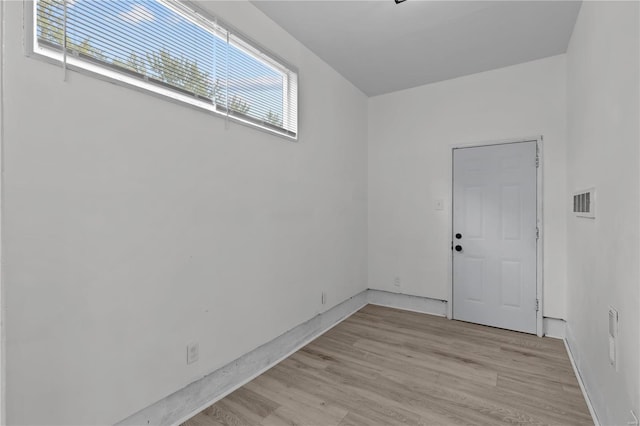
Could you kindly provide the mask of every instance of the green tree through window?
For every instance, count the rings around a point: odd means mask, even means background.
[[[67,0],[66,7],[67,26],[65,40],[65,0],[35,0],[37,46],[49,50],[62,50],[65,46],[69,56],[89,61],[112,71],[116,70],[137,76],[151,84],[190,95],[217,106],[217,111],[223,113],[227,111],[257,125],[265,123],[284,130],[282,116],[290,103],[285,104],[285,90],[295,90],[295,86],[287,88],[287,69],[278,67],[279,63],[265,61],[266,56],[245,43],[227,39],[218,33],[195,24],[189,16],[190,11],[182,11],[179,2],[151,0],[129,0],[107,1]],[[82,62],[75,62],[76,66],[83,67]]]
[[[280,117],[277,113],[273,113],[270,109],[267,114],[265,116],[265,121],[270,124],[278,127],[282,127],[282,121]]]
[[[61,48],[63,47],[63,43],[64,33],[63,29],[64,11],[64,4],[62,0],[42,0],[38,2],[38,25],[41,38]],[[92,46],[89,36],[78,42],[74,42],[68,34],[66,40],[66,49],[71,52],[75,52],[104,62],[106,58],[102,51]]]

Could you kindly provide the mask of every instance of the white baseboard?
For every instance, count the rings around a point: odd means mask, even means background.
[[[594,408],[592,404],[581,376],[580,372],[577,367],[573,354],[566,338],[562,338],[574,372],[588,408],[593,421],[595,426],[601,426],[597,416]]]
[[[544,336],[549,337],[561,339],[565,339],[566,335],[566,324],[565,320],[556,318],[548,317],[543,317],[543,326]]]
[[[195,382],[119,422],[117,425],[178,425],[250,381],[289,356],[363,307],[367,305],[367,291],[363,291],[332,308],[318,315],[235,360]]]
[[[117,423],[118,426],[141,425],[178,425],[252,380],[341,322],[368,304],[383,306],[444,317],[447,315],[447,301],[378,290],[368,289],[303,323],[202,378]],[[564,337],[564,321],[546,317],[548,334],[560,338]],[[568,350],[571,361],[583,392],[584,388],[571,354]],[[590,412],[592,407],[588,401]]]
[[[447,314],[447,302],[443,300],[431,299],[431,298],[390,292],[381,290],[369,289],[367,293],[367,300],[369,304],[385,306],[410,311],[445,317]]]

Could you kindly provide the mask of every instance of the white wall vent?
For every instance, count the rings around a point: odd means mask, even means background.
[[[595,188],[591,188],[586,190],[575,192],[573,196],[573,210],[574,214],[578,217],[591,218],[595,218]]]

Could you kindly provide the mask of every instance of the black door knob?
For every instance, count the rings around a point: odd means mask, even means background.
[[[460,239],[462,238],[462,234],[458,233],[456,233],[455,236],[456,239]]]
[[[462,250],[462,246],[460,245],[456,245],[455,248],[456,251],[461,252]]]

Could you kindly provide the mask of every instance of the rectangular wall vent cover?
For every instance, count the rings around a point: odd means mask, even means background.
[[[586,190],[574,193],[573,200],[573,210],[574,214],[578,217],[591,218],[595,218],[595,188],[591,188]]]

